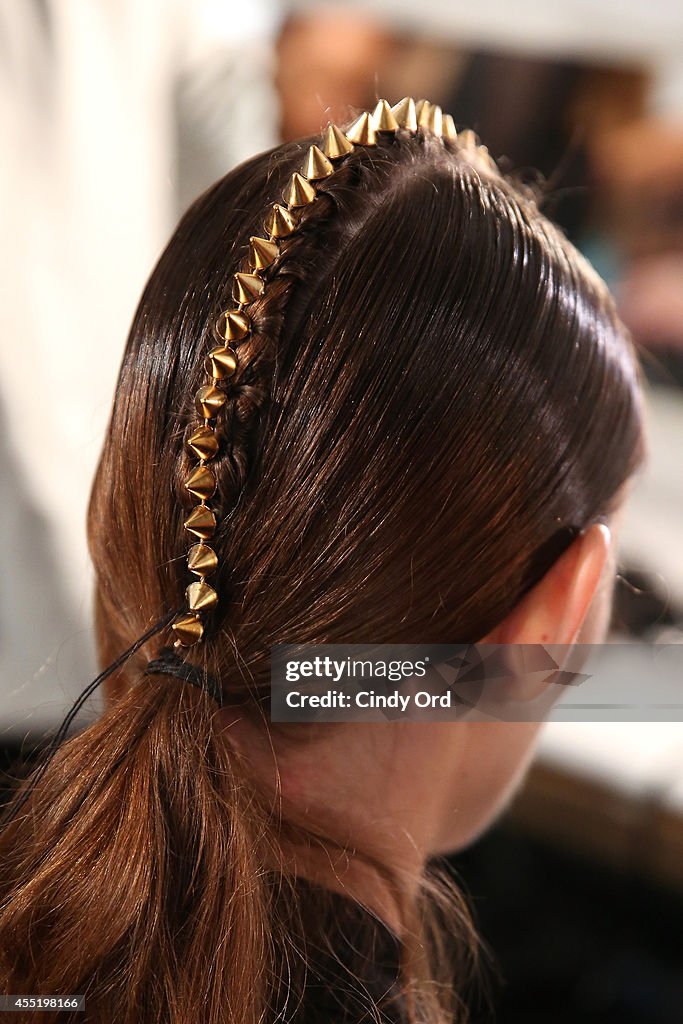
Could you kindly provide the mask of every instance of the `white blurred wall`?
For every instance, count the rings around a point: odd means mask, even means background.
[[[85,540],[85,515],[90,485],[106,425],[125,338],[140,291],[183,206],[235,163],[275,143],[277,109],[272,87],[272,42],[277,23],[275,0],[251,0],[249,5],[197,0],[0,0],[0,277],[3,287],[0,317],[0,499],[2,507],[0,597],[0,728],[39,729],[58,718],[69,696],[77,693],[96,671],[90,624],[91,573]]]

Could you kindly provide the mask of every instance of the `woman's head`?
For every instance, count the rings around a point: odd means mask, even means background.
[[[218,479],[220,525],[214,540],[220,564],[213,582],[222,599],[209,636],[188,658],[204,659],[232,690],[245,667],[256,684],[265,681],[272,642],[477,641],[502,621],[583,529],[611,514],[617,493],[640,458],[641,425],[634,354],[604,285],[524,192],[512,186],[465,147],[448,146],[430,134],[401,132],[355,150],[326,182],[270,273],[265,293],[248,307],[253,333],[239,346],[239,363],[219,425],[222,447],[212,465]],[[204,360],[215,319],[229,295],[232,275],[306,151],[308,140],[260,156],[227,175],[189,209],[158,264],[143,295],[123,361],[113,416],[92,498],[89,539],[97,573],[100,641],[105,658],[126,646],[160,614],[180,604],[188,578],[184,557],[188,541],[178,503],[193,504],[184,487],[189,461],[184,439],[198,425],[193,396],[205,379]]]
[[[238,364],[218,426],[223,448],[211,463],[218,480],[220,527],[213,542],[220,566],[211,581],[221,599],[207,639],[187,655],[219,677],[228,703],[266,692],[272,643],[465,642],[503,638],[508,642],[570,642],[557,631],[569,605],[566,565],[572,565],[585,583],[575,596],[574,626],[582,624],[601,573],[604,544],[571,543],[587,528],[612,517],[620,490],[640,458],[641,434],[637,373],[633,352],[603,282],[540,212],[531,194],[507,182],[473,147],[450,146],[429,133],[401,132],[355,150],[318,189],[318,196],[266,278],[265,292],[248,307],[253,332],[238,348]],[[251,235],[262,233],[265,213],[281,195],[312,139],[259,156],[221,180],[189,210],[162,257],[142,298],[125,355],[112,422],[93,496],[89,535],[98,578],[100,640],[106,661],[181,598],[188,579],[180,508],[189,464],[184,440],[198,424],[192,397],[205,379],[204,354]],[[485,730],[466,743],[464,726],[452,744],[442,731],[407,733],[413,787],[419,758],[432,799],[437,776],[461,810],[450,843],[460,845],[485,824],[527,755],[536,728],[501,729],[481,771],[470,816],[458,781],[470,777],[463,750],[481,765]],[[330,764],[324,785],[306,766],[306,744],[277,766],[285,793],[308,774],[308,807],[339,806],[339,782]],[[354,749],[359,731],[347,730],[326,743],[328,759],[337,741],[366,769],[366,748]],[[574,557],[583,546],[593,552],[592,572]],[[413,806],[429,807],[427,792],[414,792]]]
[[[89,887],[120,879],[125,897],[88,929],[88,962],[53,980],[106,978],[134,1019],[133,990],[148,993],[157,1014],[172,1004],[180,1021],[207,979],[200,969],[211,947],[216,958],[205,1020],[216,1021],[227,999],[234,1021],[256,1021],[267,998],[272,908],[264,867],[307,872],[332,885],[344,872],[329,851],[366,855],[359,869],[419,875],[429,854],[471,839],[496,809],[527,759],[536,726],[358,726],[281,736],[257,712],[268,689],[270,645],[347,642],[572,642],[580,630],[599,640],[606,626],[614,564],[606,531],[643,450],[638,375],[631,345],[602,281],[541,213],[529,192],[506,181],[474,146],[443,141],[427,131],[380,134],[376,147],[357,146],[319,190],[249,308],[252,331],[242,342],[216,428],[222,445],[211,465],[218,484],[217,570],[211,580],[221,598],[203,640],[185,655],[220,681],[227,710],[213,716],[205,695],[175,679],[139,678],[160,644],[153,639],[119,670],[117,700],[102,721],[66,746],[36,794],[33,816],[21,824],[37,852],[0,881],[13,898],[2,928],[28,937],[33,927],[27,886],[45,906],[58,905],[74,949],[85,941],[77,900],[66,909],[61,896],[75,869],[49,873],[38,848],[60,840],[59,856],[80,855],[83,834],[100,835],[103,853],[90,868]],[[114,409],[91,500],[88,534],[97,576],[97,628],[102,661],[110,662],[154,622],[183,604],[188,544],[180,504],[189,512],[187,439],[198,424],[194,403],[216,319],[230,293],[232,277],[312,139],[267,152],[234,170],[198,199],[182,220],[145,289],[124,355]],[[322,857],[287,859],[306,834]],[[27,985],[33,976],[24,962],[8,979]],[[167,965],[163,989],[153,978],[151,963]],[[30,830],[37,820],[48,821],[39,840]],[[221,877],[234,897],[221,904]]]

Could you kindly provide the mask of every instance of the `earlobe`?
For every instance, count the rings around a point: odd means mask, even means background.
[[[610,550],[611,536],[609,528],[603,524],[594,524],[576,539],[545,575],[491,635],[488,642],[516,644],[574,644],[600,584]]]

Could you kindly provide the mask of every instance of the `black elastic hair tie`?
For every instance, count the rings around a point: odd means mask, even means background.
[[[197,666],[183,661],[171,647],[165,647],[160,652],[158,657],[148,663],[143,674],[147,675],[162,674],[174,676],[203,690],[221,707],[223,706],[223,696],[221,684],[214,676]]]

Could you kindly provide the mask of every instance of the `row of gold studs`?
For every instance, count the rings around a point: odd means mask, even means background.
[[[210,380],[199,389],[195,397],[196,410],[202,421],[186,442],[197,462],[185,483],[187,490],[198,502],[184,520],[184,528],[197,539],[188,552],[187,567],[198,578],[186,588],[187,610],[172,623],[177,648],[190,646],[201,640],[204,634],[203,614],[216,606],[218,593],[206,580],[218,567],[218,556],[209,543],[217,527],[216,514],[208,502],[216,496],[217,480],[210,464],[219,451],[220,444],[217,429],[217,418],[227,399],[226,391],[220,386],[235,375],[238,365],[238,354],[235,346],[249,335],[252,326],[246,307],[264,292],[265,284],[262,276],[280,256],[280,241],[296,231],[298,213],[317,199],[316,185],[334,173],[337,165],[358,146],[376,146],[378,135],[403,129],[414,133],[421,130],[448,141],[458,140],[460,145],[489,157],[472,132],[457,133],[452,116],[443,114],[440,107],[425,100],[417,101],[407,96],[393,107],[381,99],[372,113],[364,112],[345,132],[331,124],[325,132],[322,148],[312,144],[307,153],[301,171],[293,174],[284,195],[284,204],[274,204],[265,225],[266,237],[251,236],[249,252],[249,272],[236,272],[233,277],[233,307],[221,314],[216,329],[223,343],[208,353],[205,366]]]

